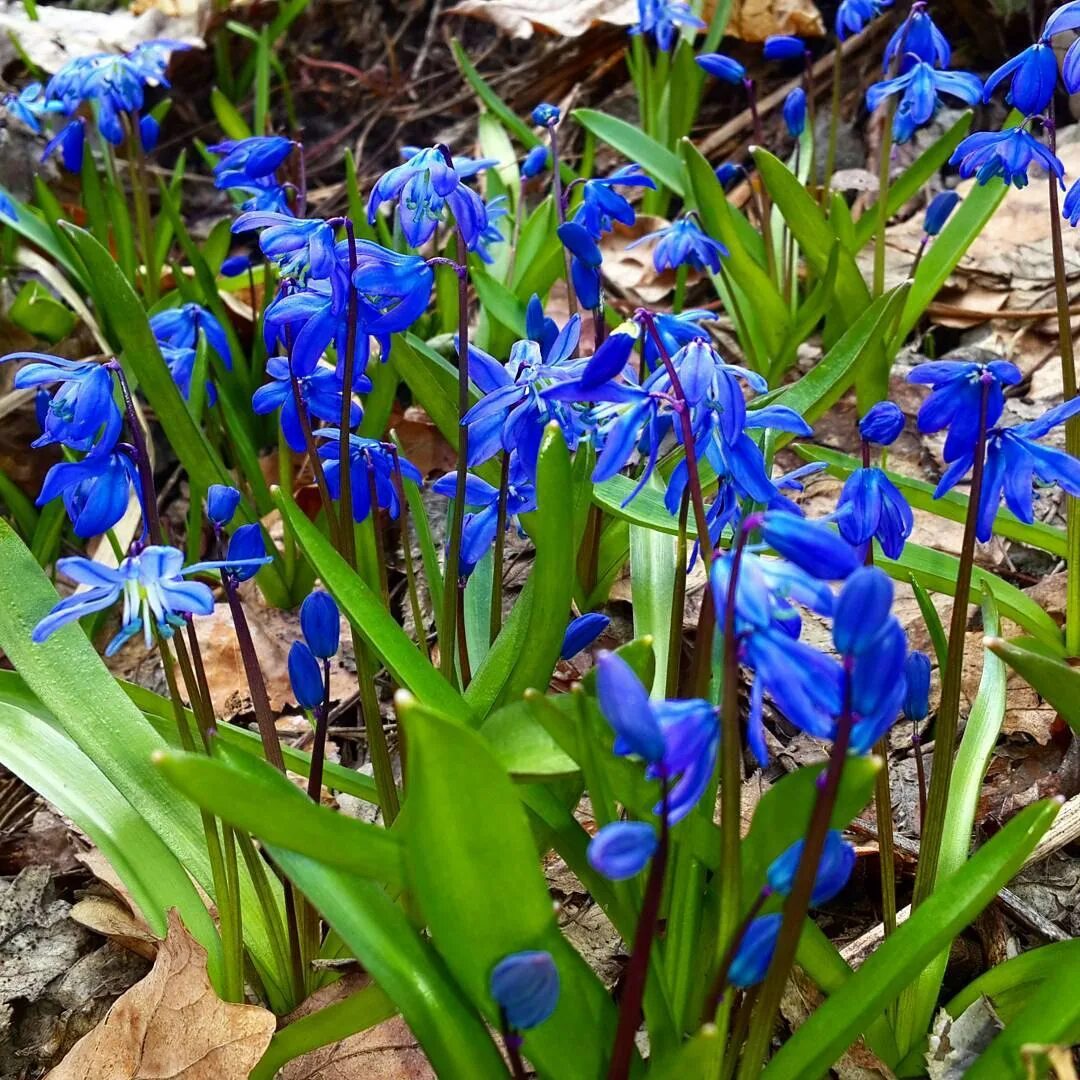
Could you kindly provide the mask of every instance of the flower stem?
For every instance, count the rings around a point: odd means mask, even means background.
[[[390,444],[394,467],[393,478],[400,509],[400,531],[409,598],[411,611],[418,644],[425,658],[429,659],[428,642],[418,588],[409,528],[410,514],[400,463],[400,455],[395,441]]]
[[[608,1080],[625,1080],[629,1076],[634,1047],[634,1038],[639,1025],[651,950],[656,931],[670,846],[669,805],[669,783],[665,778],[662,782],[659,842],[651,866],[624,981],[622,996],[620,1000],[618,1024],[608,1074]]]
[[[852,708],[851,662],[846,660],[844,676],[844,703],[831,752],[812,812],[802,853],[791,891],[784,906],[782,921],[773,956],[754,1011],[738,1074],[740,1080],[750,1080],[759,1076],[767,1052],[782,994],[792,967],[816,880],[818,867],[827,837],[851,738],[854,719]]]
[[[330,660],[323,659],[323,700],[316,713],[316,723],[311,757],[307,791],[310,798],[318,804],[321,799],[322,784],[325,756],[325,748],[329,716],[330,692]]]
[[[768,888],[763,888],[753,903],[732,937],[725,951],[707,996],[702,1017],[702,1024],[713,1022],[727,987],[730,970],[748,929],[772,894]]]
[[[131,390],[122,367],[115,359],[110,365],[117,377],[124,401],[126,419],[129,428],[142,497],[142,507],[148,534],[153,545],[163,543],[163,533],[157,505],[157,497],[146,434],[135,407]]]
[[[142,279],[144,296],[148,307],[153,306],[158,300],[159,284],[152,266],[153,242],[149,198],[146,182],[146,167],[141,141],[139,116],[136,110],[127,116],[125,125],[128,137],[128,159],[129,175],[143,265]]]
[[[493,643],[501,630],[505,543],[507,524],[507,513],[509,478],[510,453],[504,452],[501,467],[499,492],[497,510],[497,522],[493,556],[489,638],[489,643]]]
[[[507,1057],[509,1061],[512,1077],[516,1080],[526,1080],[527,1074],[521,1055],[522,1036],[510,1027],[505,1016],[505,1010],[501,1010],[501,1030]]]
[[[1059,192],[1055,176],[1049,175],[1051,233],[1055,278],[1055,286],[1062,371],[1063,399],[1068,402],[1077,394],[1077,381],[1067,280],[1064,258]],[[1065,636],[1068,656],[1080,656],[1080,499],[1066,494],[1067,568]],[[1073,458],[1080,458],[1080,418],[1074,417],[1065,422],[1066,450]],[[1051,153],[1056,153],[1056,129],[1051,121],[1050,128]]]
[[[681,499],[675,561],[675,572],[674,591],[669,628],[669,635],[666,682],[666,697],[674,697],[678,694],[682,636],[685,607],[688,549],[687,529],[690,501],[690,492],[688,486],[684,491]]]
[[[552,173],[553,195],[559,225],[564,224],[566,220],[566,209],[563,196],[560,158],[557,131],[557,125],[550,125],[549,132],[552,161]],[[571,274],[571,258],[569,250],[563,244],[564,270],[567,289],[568,311],[570,318],[577,312],[577,302]]]
[[[891,98],[884,112],[879,165],[879,193],[875,207],[877,220],[875,234],[873,297],[879,297],[885,292],[885,266],[886,232],[888,221],[888,202],[891,172],[891,158],[893,143],[892,129],[895,110],[895,101]]]
[[[458,252],[463,261],[459,267],[458,386],[459,440],[455,490],[448,541],[442,616],[440,620],[440,670],[449,681],[454,681],[454,649],[459,591],[454,584],[460,576],[460,557],[465,510],[469,434],[467,427],[460,423],[469,410],[469,373],[468,286],[467,247],[462,229],[459,224],[457,231]]]
[[[755,174],[750,180],[757,204],[765,250],[767,265],[771,280],[780,286],[776,261],[776,254],[772,238],[771,201],[761,181],[760,174]],[[746,78],[743,82],[751,115],[756,146],[765,146],[764,132],[758,107],[756,84],[752,79]]]
[[[343,554],[350,565],[355,566],[355,536],[353,526],[353,510],[350,445],[352,401],[356,344],[358,329],[358,297],[352,281],[358,262],[355,234],[351,220],[346,219],[345,224],[348,239],[349,283],[345,353],[343,360],[342,400],[339,430],[339,474],[340,520],[339,542]]]
[[[975,449],[968,508],[958,568],[941,696],[936,722],[931,774],[912,904],[913,910],[932,893],[935,886],[954,755],[956,747],[962,684],[963,660],[978,518],[984,468],[987,435],[986,422],[991,377],[983,376],[978,435]]]

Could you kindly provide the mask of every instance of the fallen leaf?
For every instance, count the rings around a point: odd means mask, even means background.
[[[305,1054],[287,1064],[278,1074],[279,1080],[434,1080],[436,1074],[404,1020],[399,1015],[337,1042]]]
[[[736,6],[727,30],[727,34],[748,42],[762,42],[771,35],[790,35],[804,37],[822,37],[825,31],[821,15],[812,0],[741,0]]]
[[[929,1080],[960,1080],[1003,1027],[1002,1023],[986,996],[981,996],[955,1020],[943,1010],[938,1011],[929,1040],[929,1049],[925,1056]]]
[[[274,1014],[260,1007],[226,1003],[216,996],[207,976],[205,950],[186,932],[175,910],[170,912],[168,933],[150,973],[115,1002],[100,1025],[79,1041],[58,1067],[49,1072],[47,1080],[215,1080],[246,1077],[263,1054],[277,1026]]]
[[[153,959],[157,952],[157,939],[142,919],[135,916],[119,900],[97,896],[85,896],[72,906],[70,916],[74,921],[147,959]]]

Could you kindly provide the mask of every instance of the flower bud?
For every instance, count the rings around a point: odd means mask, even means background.
[[[217,526],[225,526],[232,520],[241,498],[241,493],[235,488],[229,485],[215,484],[209,487],[207,495],[207,518]]]
[[[565,634],[560,654],[564,660],[568,660],[575,656],[596,640],[610,624],[610,617],[598,612],[591,612],[578,617],[570,623]]]
[[[924,220],[924,232],[929,236],[933,237],[938,235],[961,200],[960,195],[955,191],[943,191],[934,197],[927,208]]]
[[[561,111],[558,106],[547,103],[541,103],[534,108],[531,114],[532,121],[535,125],[545,127],[550,127],[558,124],[561,118]]]
[[[798,37],[786,35],[774,35],[767,38],[764,45],[764,59],[771,61],[786,61],[804,58],[806,51],[806,47],[803,41]]]
[[[884,446],[890,445],[898,438],[904,427],[905,421],[904,414],[897,405],[889,401],[883,401],[874,405],[859,422],[859,429],[862,439],[868,442]]]
[[[560,988],[559,974],[553,958],[547,951],[524,951],[508,955],[495,966],[490,977],[490,993],[503,1014],[508,1027],[518,1031],[531,1029],[546,1020],[556,1009]]]
[[[931,663],[926,654],[920,651],[912,651],[908,656],[905,663],[906,691],[903,706],[903,713],[908,720],[919,722],[925,719],[929,712],[929,698],[931,679]]]
[[[855,864],[855,848],[845,841],[838,830],[829,830],[817,868],[810,904],[816,906],[825,903],[839,893],[847,883]],[[805,840],[799,840],[773,861],[768,870],[767,877],[769,887],[775,893],[786,896],[791,892],[805,846]]]
[[[298,641],[291,646],[287,663],[290,682],[297,703],[306,710],[312,710],[322,705],[324,700],[324,687],[323,674],[314,655],[305,643]]]
[[[761,532],[765,542],[779,554],[813,576],[822,580],[843,580],[857,568],[858,560],[850,545],[840,536],[822,523],[805,519],[793,513],[772,511],[764,515],[761,526]]]
[[[709,74],[726,82],[737,85],[743,81],[746,76],[746,69],[741,63],[729,57],[719,53],[698,55],[696,62]]]
[[[236,562],[263,559],[267,562],[272,561],[267,556],[261,528],[258,524],[253,523],[240,526],[233,534],[229,542],[226,561],[226,569],[239,581],[244,581],[254,576],[259,571],[259,566],[255,565],[233,568],[232,564]]]
[[[528,152],[521,165],[521,174],[525,179],[530,179],[540,174],[548,167],[550,160],[550,151],[546,146],[537,145]]]
[[[797,139],[805,132],[807,112],[807,101],[805,92],[801,87],[793,90],[788,94],[783,107],[783,114],[786,126],[790,135]]]
[[[306,598],[301,606],[300,615],[301,628],[305,639],[313,654],[323,660],[335,656],[339,648],[340,628],[340,615],[337,605],[330,595],[322,591],[314,591]]]
[[[745,988],[756,985],[764,978],[772,959],[783,916],[778,913],[756,918],[746,930],[728,973],[728,981],[736,987]]]
[[[654,827],[646,822],[630,821],[617,821],[604,826],[588,844],[587,859],[592,868],[611,880],[620,881],[634,877],[647,865],[657,848],[658,838]]]

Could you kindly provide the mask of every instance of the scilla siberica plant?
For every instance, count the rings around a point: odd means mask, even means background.
[[[540,103],[512,129],[520,144],[503,153],[494,92],[463,64],[488,104],[480,158],[441,145],[410,147],[364,191],[349,170],[349,215],[325,216],[307,188],[308,155],[299,137],[238,129],[207,148],[208,168],[232,223],[202,248],[188,233],[176,184],[151,201],[145,159],[157,142],[172,41],[69,62],[50,81],[11,93],[3,106],[81,175],[88,230],[53,221],[0,191],[0,228],[55,255],[96,320],[102,355],[73,359],[35,351],[11,354],[14,387],[35,392],[41,447],[56,453],[34,506],[11,506],[29,545],[0,523],[0,645],[19,673],[0,672],[0,762],[36,783],[102,847],[157,933],[173,907],[205,949],[215,992],[233,1002],[257,999],[282,1016],[334,980],[343,956],[361,965],[371,981],[344,1001],[282,1025],[252,1076],[267,1080],[292,1058],[400,1011],[440,1076],[823,1076],[859,1038],[890,1074],[919,1069],[954,939],[1020,867],[1054,817],[1052,802],[1029,807],[971,854],[975,802],[1006,680],[991,666],[961,739],[969,599],[977,579],[990,646],[1033,679],[1071,723],[1066,656],[1080,653],[1080,582],[1070,571],[1065,633],[1005,579],[973,568],[977,546],[1001,535],[1080,560],[1080,464],[1060,221],[1080,219],[1055,143],[1056,42],[1080,27],[1080,4],[1059,6],[1034,44],[982,81],[952,67],[952,48],[926,5],[843,0],[832,25],[839,42],[891,18],[881,77],[865,98],[885,131],[877,203],[858,221],[832,186],[842,89],[839,52],[829,124],[819,123],[813,43],[785,34],[765,43],[766,60],[804,73],[782,107],[784,159],[769,153],[755,82],[743,62],[718,51],[725,15],[706,24],[691,5],[641,1],[628,52],[643,132],[599,112]],[[1024,186],[1036,164],[1046,172],[1063,326],[1064,401],[1016,424],[1007,409],[1024,376],[1009,360],[934,359],[911,367],[909,382],[929,389],[913,425],[941,447],[934,492],[889,466],[908,420],[887,395],[891,363],[1006,185]],[[929,199],[910,281],[885,289],[884,232],[898,202],[931,181],[930,152],[899,178],[891,147],[927,127],[945,100],[970,105],[1001,91],[1024,118],[1005,132],[945,133],[955,166],[978,187]],[[1029,952],[963,991],[959,1001],[1037,984],[1056,1007],[1009,1011],[985,1058],[993,1071],[1011,1047],[1075,1040],[1078,1012],[1055,978],[1069,967],[1057,944]],[[569,942],[541,868],[557,854],[627,947],[616,994]],[[814,919],[865,884],[853,824],[876,839],[882,945],[853,973]],[[254,590],[296,616],[283,661],[291,703],[311,723],[295,746],[281,736],[255,628]],[[920,848],[909,920],[898,918],[904,864],[895,859],[888,757],[913,751],[920,788]],[[755,149],[718,169],[687,138],[703,92],[750,102]],[[216,612],[235,635],[248,711],[227,724],[215,708],[198,621]],[[674,288],[670,311],[630,305],[610,286],[604,255],[626,243],[648,245],[653,270]],[[168,697],[116,684],[91,645],[157,652]],[[795,964],[828,996],[769,1059],[784,990]],[[816,422],[855,387],[859,457],[808,446]],[[406,407],[426,409],[452,456],[429,478],[408,452]],[[921,547],[912,505],[965,521],[959,559]],[[910,646],[894,608],[894,581],[915,587],[939,668]],[[559,141],[575,122],[625,156],[580,176]],[[365,772],[331,760],[334,724],[361,735]],[[128,207],[114,155],[127,158],[134,229],[115,228],[94,198],[96,180],[114,214]],[[160,452],[166,442],[186,477],[187,514],[175,514]],[[1066,531],[1034,520],[1053,487],[1069,499]],[[607,603],[620,578],[634,614],[633,641]],[[775,779],[793,736],[819,758]],[[826,467],[844,482],[812,503],[800,497]],[[324,804],[327,790],[371,805],[359,819]],[[1061,85],[1077,90],[1080,46],[1065,55]],[[228,313],[248,305],[255,329],[248,345]],[[927,592],[953,596],[947,634]],[[1021,626],[1020,642],[1000,640],[1000,610]],[[643,209],[665,220],[624,241]],[[870,281],[852,255],[875,243]],[[713,333],[718,309],[738,346]],[[182,255],[191,277],[160,272]],[[748,184],[745,215],[727,189]]]

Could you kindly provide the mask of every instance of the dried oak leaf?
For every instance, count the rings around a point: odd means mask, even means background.
[[[273,1013],[259,1007],[226,1003],[217,997],[207,975],[205,950],[186,932],[175,910],[170,912],[167,936],[149,974],[116,1001],[100,1025],[80,1040],[58,1066],[48,1074],[47,1080],[213,1080],[247,1076],[263,1054],[277,1025]]]

